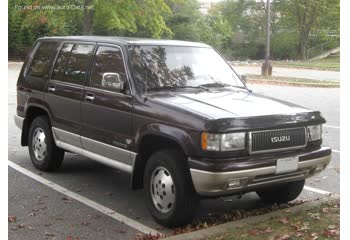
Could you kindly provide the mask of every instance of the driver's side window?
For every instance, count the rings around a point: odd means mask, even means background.
[[[124,88],[124,83],[127,81],[121,49],[117,47],[103,46],[99,46],[97,50],[93,65],[90,86],[101,89],[119,92]]]

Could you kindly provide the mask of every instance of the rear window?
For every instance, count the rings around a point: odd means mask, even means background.
[[[42,42],[40,45],[39,49],[37,50],[33,59],[27,73],[27,76],[43,78],[45,78],[49,76],[49,72],[55,56],[56,56],[57,52],[57,42],[50,41],[48,42]]]
[[[76,45],[70,44],[64,44],[57,59],[54,69],[52,79],[59,80],[66,82],[82,85],[84,84],[86,75],[88,68],[89,63],[91,59],[94,48],[94,45],[84,44],[74,44]]]

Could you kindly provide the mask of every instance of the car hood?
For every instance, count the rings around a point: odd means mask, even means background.
[[[224,90],[213,90],[206,92],[198,91],[184,92],[186,91],[176,92],[161,92],[152,94],[152,99],[177,107],[185,109],[191,112],[211,119],[232,118],[241,118],[257,116],[276,115],[291,115],[304,112],[310,112],[310,110],[294,104],[244,90],[222,89]]]

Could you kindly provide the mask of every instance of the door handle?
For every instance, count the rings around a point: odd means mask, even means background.
[[[48,89],[49,92],[55,92],[55,86],[49,86]]]
[[[92,102],[94,99],[94,95],[92,94],[88,94],[85,96],[85,100],[88,101]]]

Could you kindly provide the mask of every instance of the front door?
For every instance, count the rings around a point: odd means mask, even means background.
[[[130,171],[134,160],[135,154],[128,150],[130,144],[132,140],[132,110],[133,98],[130,93],[127,74],[125,68],[122,49],[118,46],[114,45],[98,45],[91,69],[90,80],[85,88],[82,104],[82,125],[81,140],[84,149],[88,151],[105,157],[118,163],[118,167],[123,170]]]

